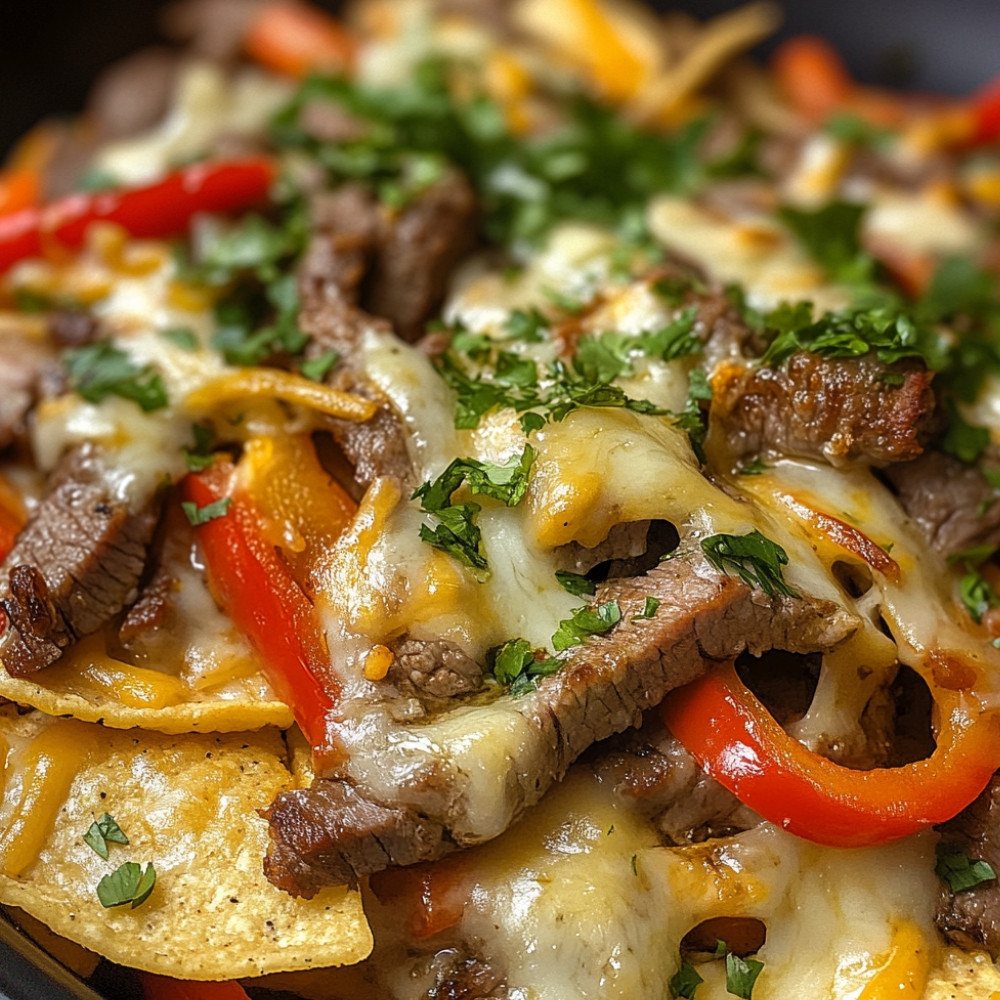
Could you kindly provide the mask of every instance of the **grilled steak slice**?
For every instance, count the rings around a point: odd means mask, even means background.
[[[372,314],[389,319],[398,334],[408,341],[416,340],[423,332],[423,325],[444,297],[453,269],[476,242],[476,194],[461,173],[451,172],[418,195],[398,214],[385,222],[380,235],[376,260],[369,281],[365,305]]]
[[[2,566],[8,578],[8,593],[0,603],[8,618],[8,631],[0,656],[9,674],[24,677],[56,661],[67,647],[82,636],[94,632],[133,599],[146,561],[146,553],[156,526],[158,507],[155,492],[142,490],[137,476],[128,482],[113,481],[104,455],[93,445],[84,445],[69,453],[52,478],[46,494]],[[132,490],[132,497],[122,497],[124,490]]]
[[[932,373],[905,361],[888,366],[873,358],[835,359],[798,351],[780,368],[722,364],[712,374],[713,400],[710,412],[710,434],[736,460],[763,453],[818,459],[839,467],[858,460],[882,464],[911,460],[920,455],[932,421],[935,403],[931,386]]]
[[[996,961],[1000,956],[1000,883],[993,879],[956,894],[944,884],[936,916],[936,923],[948,940],[967,950],[986,949]],[[1000,872],[1000,773],[998,773],[977,799],[955,818],[940,828],[944,845],[955,845],[956,852],[966,854],[970,859],[987,861],[995,871]]]
[[[775,647],[799,653],[830,649],[854,631],[854,618],[829,602],[784,598],[773,599],[711,569],[701,556],[673,557],[642,578],[611,580],[597,591],[596,602],[619,600],[623,621],[610,635],[593,637],[567,655],[565,666],[523,697],[504,696],[487,705],[465,706],[424,725],[394,727],[382,705],[344,723],[341,732],[350,757],[342,780],[319,779],[309,787],[282,792],[268,811],[272,842],[264,865],[273,883],[298,895],[311,896],[323,885],[347,883],[390,864],[410,864],[439,857],[458,847],[483,842],[500,834],[564,775],[572,762],[591,744],[639,723],[641,713],[718,661]],[[351,819],[359,808],[354,795],[381,805],[377,828]],[[648,620],[631,620],[643,609],[647,595],[661,600],[655,616]]]
[[[54,359],[53,351],[48,345],[12,331],[3,331],[0,335],[0,449],[6,448],[24,428],[26,419],[36,397],[38,383],[45,369]]]
[[[445,640],[423,640],[408,638],[398,643],[394,649],[395,659],[386,677],[402,696],[427,700],[433,704],[457,695],[474,691],[481,686],[483,672],[481,666],[458,646]]]
[[[922,530],[930,544],[940,553],[947,556],[986,544],[1000,545],[1000,495],[987,481],[979,469],[939,451],[930,451],[913,461],[886,469],[885,476],[898,495],[901,505]]]
[[[357,360],[367,331],[388,334],[389,324],[366,313],[357,304],[360,288],[373,251],[380,220],[377,205],[361,186],[347,185],[334,192],[321,194],[312,201],[314,232],[298,271],[298,285],[302,306],[298,323],[312,339],[308,352],[313,357],[332,350],[344,360],[331,371],[328,382],[336,388],[380,400],[380,406],[374,417],[363,423],[330,419],[330,432],[353,467],[356,481],[365,488],[378,476],[388,476],[405,482],[411,478],[412,468],[400,419],[357,368]]]

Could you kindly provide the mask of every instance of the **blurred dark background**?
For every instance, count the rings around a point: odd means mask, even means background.
[[[953,93],[972,90],[1000,74],[1000,0],[788,0],[783,34],[814,31],[832,40],[845,55],[855,74],[866,82]],[[39,118],[49,114],[70,114],[80,109],[89,84],[104,65],[158,39],[158,14],[166,4],[161,0],[0,0],[0,155]],[[679,0],[673,3],[653,3],[658,7],[681,7],[703,18],[739,5],[733,0]],[[336,9],[336,1],[322,4]]]

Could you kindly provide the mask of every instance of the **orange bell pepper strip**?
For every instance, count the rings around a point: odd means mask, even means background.
[[[0,172],[0,216],[37,205],[40,199],[41,183],[37,172],[30,169],[21,169],[12,167]]]
[[[273,689],[290,708],[314,752],[318,767],[327,768],[342,759],[343,751],[332,732],[338,709],[339,685],[330,672],[327,644],[315,608],[268,536],[251,495],[237,488],[232,464],[219,463],[184,478],[181,489],[183,500],[194,506],[186,508],[205,558],[210,583],[221,606],[259,654]]]
[[[4,560],[14,546],[17,537],[26,522],[26,516],[23,503],[14,489],[4,478],[0,476],[0,561]]]
[[[1000,764],[1000,715],[979,715],[969,710],[957,692],[944,692],[937,702],[942,718],[935,751],[929,758],[899,767],[857,772],[812,752],[784,731],[738,677],[732,664],[711,671],[691,684],[672,692],[661,705],[660,714],[666,724],[707,773],[767,820],[807,840],[835,847],[863,847],[898,839],[952,818],[978,796]]]
[[[357,49],[356,40],[336,19],[320,9],[297,0],[274,0],[261,6],[251,19],[243,37],[243,46],[246,53],[259,64],[276,72],[294,77],[302,77],[312,72],[323,71],[332,72],[349,70],[353,66]]]
[[[778,88],[794,107],[811,120],[821,120],[837,110],[842,110],[855,89],[855,84],[838,52],[826,41],[815,36],[803,35],[788,39],[776,49],[771,64]]]
[[[416,864],[405,868],[390,869],[371,875],[370,887],[382,906],[391,906],[405,924],[408,934],[418,940],[428,938],[454,926],[461,920],[469,899],[472,879],[470,859],[464,854],[436,862]]]
[[[256,157],[199,163],[176,171],[148,185],[100,192],[73,194],[40,207],[29,207],[0,217],[0,274],[25,258],[41,256],[50,248],[77,249],[83,245],[89,227],[97,221],[118,224],[132,236],[140,238],[162,238],[184,232],[195,215],[205,212],[226,212],[246,208],[265,199],[276,174],[276,169],[270,158]]]
[[[139,974],[145,1000],[249,1000],[248,994],[237,981],[205,982],[175,979],[143,972]]]

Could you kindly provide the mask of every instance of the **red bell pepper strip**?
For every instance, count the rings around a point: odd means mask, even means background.
[[[17,537],[25,523],[26,518],[23,504],[14,489],[4,478],[0,476],[0,561],[4,560],[14,546]]]
[[[973,127],[969,142],[974,146],[988,145],[1000,139],[1000,76],[986,85],[971,97],[970,101],[973,120]]]
[[[182,497],[200,510],[229,498],[226,511],[196,526],[196,535],[204,553],[209,578],[220,605],[260,655],[269,680],[279,697],[291,708],[302,731],[313,748],[319,766],[327,767],[342,759],[343,749],[335,743],[329,726],[336,713],[339,689],[329,672],[329,653],[314,607],[263,530],[260,517],[249,495],[234,489],[234,469],[229,463],[219,463],[197,474],[189,474],[182,483]]]
[[[197,213],[224,212],[245,208],[264,199],[275,177],[275,165],[265,156],[205,162],[181,169],[149,185],[92,193],[73,194],[39,207],[29,207],[0,217],[0,274],[23,259],[43,255],[48,248],[77,249],[83,245],[89,226],[97,221],[118,224],[136,238],[161,238],[183,232]]]
[[[835,847],[870,846],[906,836],[955,816],[981,792],[1000,763],[1000,716],[971,714],[957,692],[945,692],[938,702],[942,721],[935,751],[929,758],[899,767],[861,771],[846,768],[815,753],[787,734],[739,679],[732,664],[713,671],[667,696],[660,709],[662,719],[708,774],[766,819],[805,839]]]
[[[428,938],[454,926],[462,919],[474,880],[470,859],[464,855],[447,857],[444,861],[416,864],[403,868],[389,869],[372,875],[370,883],[373,893],[383,906],[391,906],[405,926],[410,936],[418,940]]]
[[[237,981],[205,982],[174,979],[143,972],[139,974],[145,1000],[249,1000],[248,994]]]

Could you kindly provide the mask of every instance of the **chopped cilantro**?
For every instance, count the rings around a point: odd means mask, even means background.
[[[661,602],[656,598],[646,595],[643,611],[632,616],[631,621],[633,622],[643,620],[648,620],[653,618]]]
[[[793,233],[812,258],[835,280],[851,283],[860,283],[870,278],[873,267],[873,259],[862,251],[860,240],[860,224],[866,209],[863,204],[840,201],[833,201],[817,209],[813,210],[784,206],[778,211],[779,218]]]
[[[675,1000],[693,1000],[696,989],[704,980],[694,968],[686,959],[682,959],[679,970],[670,980],[668,986],[671,997]]]
[[[162,376],[150,365],[139,366],[125,352],[104,340],[65,353],[63,358],[72,388],[88,402],[98,403],[112,394],[133,401],[146,413],[166,407],[169,403]]]
[[[582,644],[590,636],[607,632],[621,621],[621,610],[617,601],[613,600],[596,606],[587,606],[571,610],[571,619],[560,621],[558,630],[552,637],[553,649],[560,651]]]
[[[973,860],[957,846],[953,844],[939,843],[936,848],[937,856],[936,873],[942,880],[947,881],[952,891],[956,893],[969,890],[985,882],[996,880],[996,873],[988,862],[981,860]]]
[[[515,695],[522,694],[533,686],[536,678],[556,673],[563,666],[563,661],[555,658],[542,656],[524,638],[516,638],[509,641],[494,652],[492,671],[498,683],[510,688]]]
[[[527,444],[521,456],[515,456],[503,465],[484,463],[474,459],[455,459],[436,480],[424,483],[413,492],[412,499],[421,499],[421,509],[433,515],[438,523],[434,526],[422,525],[419,536],[422,540],[450,554],[461,562],[479,571],[488,570],[488,564],[482,549],[481,533],[474,519],[481,509],[479,504],[471,502],[456,505],[451,502],[452,495],[464,483],[472,494],[488,496],[512,507],[522,500],[527,489],[529,474],[536,452]]]
[[[197,423],[192,426],[193,448],[183,448],[182,452],[188,469],[193,472],[201,471],[213,463],[214,455],[212,448],[214,440],[214,431],[210,424],[203,424]]]
[[[547,286],[542,288],[542,293],[548,301],[557,308],[565,312],[573,314],[578,314],[583,310],[585,303],[579,299],[555,288]]]
[[[340,359],[339,353],[331,350],[323,353],[312,359],[301,363],[300,371],[303,376],[314,381],[322,382]]]
[[[890,129],[880,127],[854,114],[845,112],[833,115],[824,122],[823,130],[839,141],[855,146],[882,149],[890,142],[894,134]]]
[[[781,567],[789,562],[785,550],[755,530],[741,536],[718,534],[702,539],[701,547],[710,564],[721,572],[738,576],[748,586],[758,586],[769,598],[779,594],[796,598],[799,594],[784,581]]]
[[[549,321],[537,308],[533,307],[526,311],[518,309],[513,311],[508,317],[504,324],[504,329],[512,340],[533,343],[542,342],[545,338],[543,331],[548,329]]]
[[[971,424],[966,421],[953,401],[949,400],[946,407],[949,414],[949,423],[941,442],[941,449],[968,464],[974,463],[989,445],[991,439],[989,429]]]
[[[98,855],[107,860],[109,856],[109,844],[113,843],[127,845],[129,840],[117,823],[106,811],[102,816],[94,822],[83,836],[84,842],[94,850]]]
[[[567,571],[556,571],[555,575],[560,585],[569,593],[575,596],[593,595],[596,590],[596,584],[585,576]]]
[[[741,466],[739,470],[739,474],[748,476],[761,474],[770,467],[760,459],[756,459]]]
[[[873,352],[882,363],[891,364],[905,358],[914,358],[925,361],[929,367],[937,367],[940,361],[937,345],[911,318],[897,310],[881,307],[870,309],[850,309],[827,313],[805,326],[799,324],[811,318],[809,312],[801,307],[771,312],[764,319],[764,324],[779,331],[760,360],[764,364],[779,366],[795,352],[804,351],[832,358],[857,358]]]
[[[959,586],[961,598],[970,615],[976,623],[981,623],[983,615],[991,608],[998,606],[1000,599],[991,585],[976,568],[966,564],[966,572],[961,579]]]
[[[198,349],[198,340],[193,330],[188,327],[170,327],[160,331],[162,337],[184,350],[192,352]]]
[[[750,958],[744,959],[728,951],[726,955],[726,988],[729,993],[744,1000],[751,1000],[754,985],[765,965],[760,961]]]
[[[97,895],[103,907],[108,908],[129,904],[135,909],[148,899],[156,884],[156,872],[153,863],[149,862],[143,870],[137,862],[126,862],[112,873],[102,877],[97,886]]]
[[[199,526],[217,518],[224,516],[232,503],[231,497],[223,497],[202,507],[190,501],[182,501],[181,506],[191,526]]]

